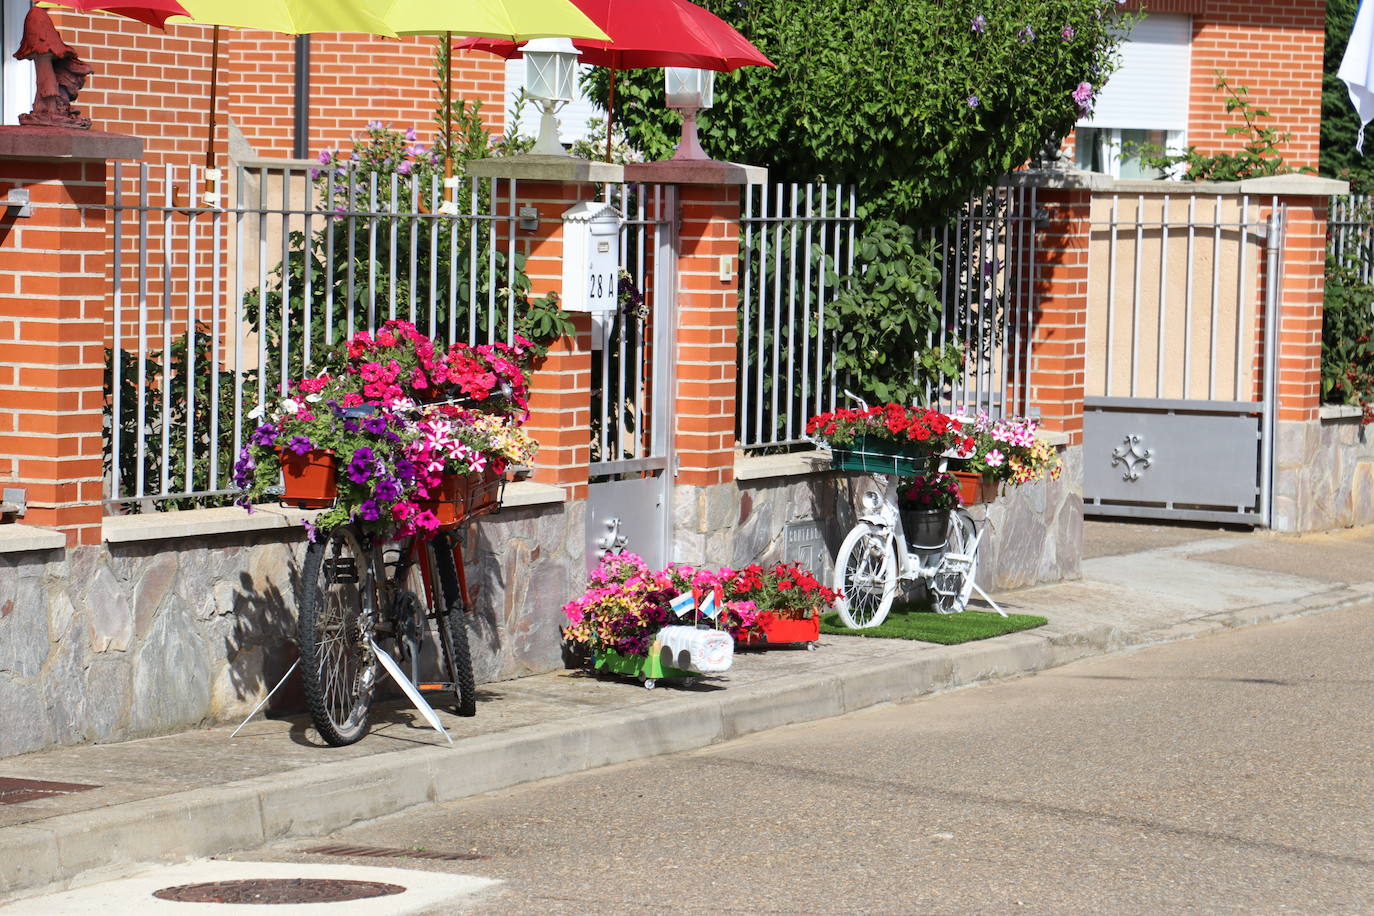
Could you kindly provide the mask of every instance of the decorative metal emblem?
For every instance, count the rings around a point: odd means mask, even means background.
[[[1131,481],[1139,479],[1142,470],[1147,469],[1152,466],[1153,450],[1139,448],[1142,436],[1134,434],[1129,434],[1124,439],[1124,447],[1113,449],[1112,466],[1124,465],[1126,469],[1122,476],[1122,480]]]
[[[627,543],[627,537],[620,533],[621,519],[617,517],[604,520],[607,534],[597,539],[595,543],[597,548],[596,554],[599,558],[607,553],[614,552],[618,553],[623,551]]]

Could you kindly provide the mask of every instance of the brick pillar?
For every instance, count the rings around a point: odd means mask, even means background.
[[[99,543],[101,537],[103,470],[104,353],[107,339],[108,247],[106,232],[106,160],[142,156],[142,140],[101,132],[0,127],[0,200],[14,190],[30,194],[30,214],[22,217],[14,206],[0,210],[0,411],[0,486],[24,488],[29,508],[21,522],[65,531],[69,546]]]
[[[1287,213],[1284,237],[1281,300],[1282,308],[1278,316],[1277,388],[1279,420],[1318,420],[1321,394],[1322,329],[1328,196],[1294,196],[1283,198]]]
[[[1043,428],[1067,433],[1070,445],[1082,444],[1084,391],[1086,372],[1086,327],[1088,303],[1088,272],[1091,190],[1084,188],[1043,188],[1038,191],[1038,202],[1048,216],[1037,228],[1033,270],[1032,352],[1029,378],[1031,407],[1040,409]]]
[[[674,446],[678,461],[678,485],[707,486],[732,482],[734,468],[738,285],[734,270],[739,250],[740,191],[737,186],[685,185],[680,188],[680,214],[678,272],[677,394]],[[728,269],[722,274],[722,258],[726,259]]]
[[[532,300],[552,292],[562,295],[563,271],[563,213],[577,203],[597,198],[602,182],[620,182],[624,176],[621,166],[561,157],[519,156],[474,161],[468,165],[468,173],[476,177],[502,179],[496,198],[502,210],[509,205],[510,182],[514,178],[516,207],[536,209],[539,223],[534,230],[516,230],[516,248],[525,255],[525,270],[530,279]],[[564,487],[569,501],[587,499],[591,412],[591,316],[574,314],[575,332],[552,343],[546,357],[536,366],[531,383],[531,417],[526,427],[540,445],[533,474],[534,481]]]

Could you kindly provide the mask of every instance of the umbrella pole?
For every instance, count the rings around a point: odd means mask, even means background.
[[[444,34],[445,48],[445,102],[444,106],[445,154],[445,178],[451,177],[453,172],[452,137],[452,32],[447,30]]]
[[[612,158],[612,132],[615,95],[616,69],[611,67],[609,79],[609,93],[607,115],[606,150],[605,161],[610,162]]]
[[[214,25],[212,35],[212,51],[211,62],[209,107],[207,125],[206,169],[214,169],[216,160],[215,147],[218,69],[218,60],[220,40],[220,26]]]

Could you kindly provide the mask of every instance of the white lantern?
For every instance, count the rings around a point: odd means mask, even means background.
[[[568,38],[546,38],[530,40],[523,47],[526,75],[526,91],[542,109],[541,125],[538,139],[532,152],[541,155],[566,155],[559,139],[558,124],[554,115],[559,108],[571,101],[575,93],[575,79],[579,53]]]
[[[715,71],[678,67],[665,68],[666,107],[679,110],[686,109],[698,110],[712,108]]]
[[[666,107],[681,111],[683,120],[682,136],[673,160],[705,160],[710,159],[699,145],[696,120],[697,111],[708,108],[713,105],[714,71],[689,68],[670,67],[665,69]]]

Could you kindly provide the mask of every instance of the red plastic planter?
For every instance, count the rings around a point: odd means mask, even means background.
[[[952,472],[959,485],[960,497],[961,504],[968,505],[990,502],[997,498],[997,482],[995,478],[967,472]]]
[[[300,508],[326,508],[332,505],[337,495],[337,465],[333,450],[315,450],[299,455],[292,451],[279,449],[277,453],[283,472],[284,493],[281,502]]]
[[[502,476],[489,469],[479,474],[444,474],[441,481],[439,497],[433,500],[419,501],[419,509],[431,511],[438,518],[441,529],[454,527],[466,520],[492,511],[499,501]]]
[[[743,645],[761,643],[774,644],[815,642],[819,640],[820,632],[820,614],[815,612],[810,618],[798,619],[786,619],[777,617],[770,613],[765,613],[760,616],[756,630],[747,634],[740,641]]]

